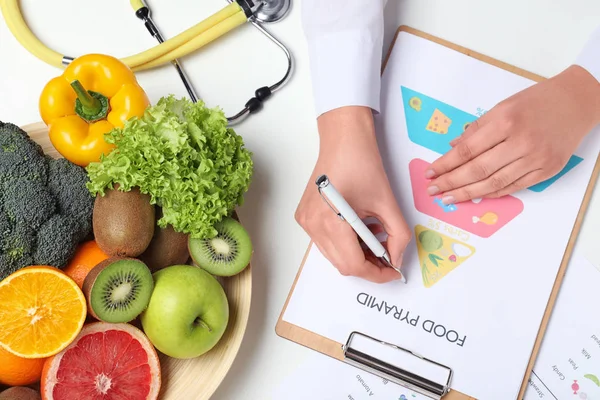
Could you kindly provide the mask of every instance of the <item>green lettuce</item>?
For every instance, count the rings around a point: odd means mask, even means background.
[[[94,195],[104,195],[105,191],[119,185],[119,190],[128,191],[137,186],[140,191],[150,196],[152,204],[158,204],[162,209],[162,216],[157,223],[163,228],[170,224],[176,231],[189,234],[195,238],[210,238],[217,234],[213,226],[225,216],[230,215],[237,205],[243,205],[243,195],[249,188],[253,171],[252,153],[245,148],[243,138],[227,126],[228,122],[221,109],[208,109],[201,101],[194,103],[187,99],[175,99],[172,95],[160,99],[157,104],[150,106],[142,117],[129,120],[122,129],[115,128],[104,137],[106,141],[115,145],[115,149],[107,155],[101,157],[100,161],[88,165],[87,170],[90,180],[86,187]]]

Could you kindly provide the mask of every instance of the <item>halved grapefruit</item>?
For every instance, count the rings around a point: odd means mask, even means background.
[[[66,349],[45,361],[41,381],[41,394],[43,400],[70,400],[74,399],[105,400],[154,400],[158,398],[161,382],[159,359],[153,346],[141,330],[129,324],[114,324],[102,322],[95,322],[84,326],[77,338]]]

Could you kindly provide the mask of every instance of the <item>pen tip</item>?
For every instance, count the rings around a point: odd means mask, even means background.
[[[401,276],[400,281],[405,284],[407,283],[407,281],[404,275],[402,273]]]

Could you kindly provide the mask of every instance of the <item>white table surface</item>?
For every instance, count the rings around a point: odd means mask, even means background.
[[[235,127],[254,154],[255,176],[240,215],[251,234],[255,246],[252,308],[246,336],[234,365],[213,399],[270,399],[271,390],[307,356],[308,350],[276,336],[274,327],[309,241],[308,237],[294,220],[294,212],[317,157],[318,144],[306,50],[300,19],[300,4],[297,0],[286,20],[266,27],[289,47],[295,59],[295,69],[291,81],[271,98],[262,111]],[[385,49],[389,46],[397,27],[405,24],[547,77],[559,72],[571,63],[596,25],[600,23],[600,3],[596,0],[576,0],[562,1],[530,0],[481,1],[471,0],[389,0],[386,12]],[[145,50],[156,43],[133,13],[127,1],[21,0],[23,13],[33,32],[45,43],[59,52],[74,56],[92,52],[101,52],[123,57]],[[253,94],[255,89],[278,80],[286,68],[283,54],[247,23],[217,42],[181,61],[198,93],[210,106],[221,106],[228,116],[236,113]],[[37,103],[42,86],[61,71],[30,55],[13,37],[2,18],[0,25],[0,119],[22,125],[40,120]],[[225,5],[225,0],[149,0],[157,24],[166,38],[172,37]],[[153,103],[166,94],[187,95],[173,67],[166,65],[137,75]],[[594,264],[600,264],[596,240],[600,227],[600,200],[596,189],[577,244]]]

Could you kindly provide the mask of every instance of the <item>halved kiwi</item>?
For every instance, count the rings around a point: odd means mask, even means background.
[[[218,276],[232,276],[237,274],[244,270],[249,263],[252,255],[253,250],[251,240],[247,231],[237,220],[229,217],[225,217],[214,226],[218,233],[214,238],[206,239],[194,239],[190,237],[188,244],[190,255],[195,264],[212,274]]]
[[[93,268],[84,280],[83,291],[86,297],[90,314],[95,318],[101,321],[113,323],[123,323],[132,321],[148,306],[154,286],[154,281],[150,270],[144,263],[136,259],[128,258],[113,257],[103,261]]]

